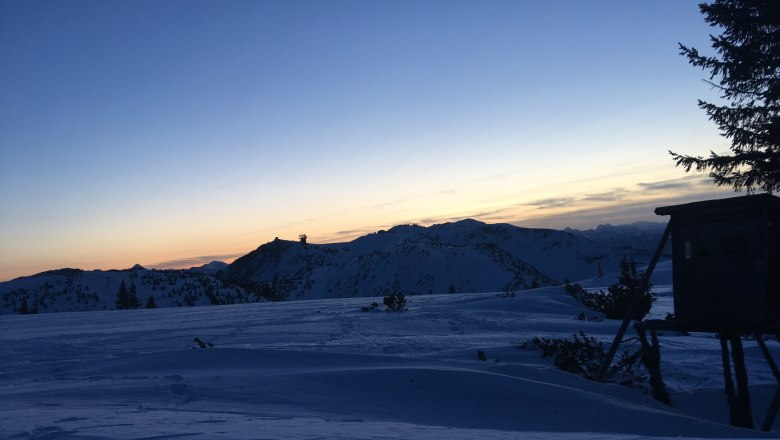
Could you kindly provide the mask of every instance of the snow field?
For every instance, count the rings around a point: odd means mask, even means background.
[[[595,439],[669,438],[751,438],[766,434],[729,427],[722,385],[719,344],[712,335],[662,335],[662,366],[675,406],[666,408],[641,390],[591,382],[556,369],[535,350],[517,348],[534,337],[568,337],[580,331],[609,343],[620,322],[578,320],[577,315],[596,316],[565,294],[561,286],[519,292],[512,298],[493,293],[410,296],[407,312],[359,311],[377,298],[338,299],[183,308],[0,316],[0,438],[29,439],[163,438],[176,437],[199,439],[418,438],[464,439],[468,438]],[[774,393],[774,379],[754,343],[745,343],[757,423]],[[194,337],[213,343],[214,348],[195,349]],[[668,305],[669,287],[657,286],[663,297]],[[477,350],[485,351],[488,361],[478,361]],[[774,354],[779,348],[773,340],[769,345]]]

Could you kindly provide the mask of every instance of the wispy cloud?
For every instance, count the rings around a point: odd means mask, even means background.
[[[464,183],[471,184],[491,181],[496,180],[502,180],[508,177],[521,171],[521,170],[517,169],[493,174],[469,180]]]
[[[54,222],[79,218],[86,217],[82,214],[61,214],[59,215],[47,215],[25,216],[12,216],[8,217],[8,220],[19,222]]]
[[[508,223],[529,227],[554,228],[559,229],[567,227],[582,228],[592,228],[599,224],[608,223],[618,224],[649,220],[663,222],[666,218],[654,216],[655,207],[685,203],[698,200],[724,197],[730,194],[729,190],[715,188],[709,180],[702,176],[685,176],[677,179],[648,182],[643,182],[631,187],[616,187],[606,191],[558,197],[550,197],[521,202],[509,201],[492,209],[476,210],[414,218],[400,218],[392,223],[382,224],[344,230],[318,237],[316,241],[324,243],[336,243],[350,241],[361,236],[384,229],[388,229],[395,225],[416,223],[424,226],[453,222],[469,218],[489,223]]]
[[[739,195],[724,189],[713,188],[711,184],[703,185],[699,179],[690,179],[690,181],[668,181],[642,184],[639,189],[630,191],[617,193],[617,197],[611,200],[607,197],[598,198],[600,203],[591,203],[595,200],[586,196],[577,199],[569,206],[573,209],[551,212],[539,211],[513,223],[525,226],[534,226],[554,228],[574,227],[579,228],[590,228],[603,223],[619,224],[645,220],[665,222],[668,218],[655,216],[654,211],[655,207],[682,204],[700,200]]]
[[[436,191],[436,194],[441,195],[453,195],[457,193],[457,189],[455,188],[447,188],[440,190]]]
[[[373,226],[340,231],[330,234],[326,234],[318,237],[317,241],[321,243],[341,243],[350,241],[367,234],[390,228],[390,225],[382,225],[380,226]]]
[[[625,199],[625,198],[630,196],[633,192],[623,188],[616,188],[609,191],[605,192],[591,194],[587,194],[581,198],[582,201],[591,202],[613,202]]]
[[[549,198],[541,199],[525,203],[525,205],[538,207],[538,209],[545,209],[550,208],[563,207],[568,206],[576,201],[577,199],[570,197],[559,197],[555,198]]]
[[[175,269],[195,267],[204,265],[213,261],[221,261],[229,263],[242,256],[246,253],[234,253],[230,254],[212,255],[190,257],[165,261],[151,264],[144,267],[159,269]]]
[[[357,229],[344,230],[334,233],[334,235],[343,236],[353,236],[357,234],[362,234],[368,231],[374,232],[378,229],[370,228],[355,228]]]
[[[573,212],[579,212],[580,208],[609,205],[605,210],[612,206],[628,204],[635,200],[646,200],[650,197],[654,199],[665,198],[672,198],[686,194],[711,194],[717,191],[707,179],[701,176],[686,176],[678,179],[638,183],[635,188],[618,187],[602,192],[581,194],[583,195],[546,198],[524,202],[523,206],[535,207],[539,210],[545,210],[554,208],[558,211],[562,208],[571,208]]]
[[[677,190],[682,190],[711,185],[709,179],[703,176],[693,176],[676,179],[654,182],[644,182],[637,185],[644,190],[654,191]]]
[[[633,187],[616,187],[607,191],[568,196],[550,197],[518,203],[509,203],[491,210],[468,212],[457,215],[422,218],[416,222],[424,225],[455,221],[470,218],[490,223],[510,223],[526,226],[550,228],[579,227],[589,228],[604,223],[622,224],[643,220],[665,221],[665,219],[654,216],[654,207],[691,202],[691,201],[721,197],[731,194],[729,190],[716,188],[712,184],[705,176],[688,175],[677,179],[641,183]]]
[[[580,208],[568,211],[551,214],[542,214],[526,218],[512,223],[520,226],[531,227],[540,227],[558,229],[568,227],[588,229],[604,223],[620,224],[629,223],[641,220],[653,220],[651,216],[656,203],[645,201],[643,202],[632,202],[606,206]],[[657,221],[661,222],[665,219],[658,217]]]
[[[410,200],[409,198],[402,198],[391,201],[385,202],[384,202],[372,205],[367,208],[374,209],[388,207],[396,205],[402,204]]]

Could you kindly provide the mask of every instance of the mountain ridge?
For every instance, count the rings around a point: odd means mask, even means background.
[[[342,297],[381,296],[398,291],[408,294],[453,293],[523,290],[597,276],[597,267],[612,268],[623,257],[633,257],[641,267],[646,262],[657,244],[664,225],[603,225],[591,230],[524,228],[505,223],[489,224],[470,219],[424,227],[417,225],[399,225],[362,236],[345,243],[318,244],[276,239],[262,245],[231,263],[214,262],[184,270],[151,270],[137,264],[130,269],[95,271],[68,268],[49,271],[0,283],[0,313],[18,313],[22,303],[37,312],[112,309],[118,284],[134,285],[142,305],[151,296],[160,307],[224,304],[286,299],[292,300]]]
[[[362,236],[348,243],[322,244],[302,243],[278,239],[263,245],[232,263],[222,274],[228,279],[272,284],[279,294],[290,299],[331,297],[326,292],[340,292],[340,296],[381,296],[397,290],[409,294],[518,290],[561,283],[567,279],[573,280],[592,277],[597,274],[596,262],[605,267],[617,264],[621,257],[634,257],[640,265],[648,260],[662,232],[652,240],[636,240],[637,236],[651,236],[655,234],[633,226],[614,226],[594,232],[586,231],[523,228],[509,224],[488,224],[470,219],[424,227],[417,225],[399,225]]]

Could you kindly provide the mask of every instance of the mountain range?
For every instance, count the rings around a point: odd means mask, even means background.
[[[287,300],[382,296],[395,292],[414,294],[516,291],[597,277],[603,272],[613,272],[622,257],[633,258],[640,267],[648,261],[663,231],[664,224],[644,222],[618,226],[604,225],[585,231],[524,228],[506,224],[488,224],[469,219],[424,227],[416,225],[400,225],[363,236],[347,243],[317,244],[276,239],[239,258],[229,265],[219,262],[184,270],[148,270],[139,265],[127,270],[87,271],[76,269],[59,269],[0,283],[0,313],[80,311],[114,309],[117,292],[121,283],[135,292],[142,306],[150,301],[161,307],[243,303],[267,300]]]

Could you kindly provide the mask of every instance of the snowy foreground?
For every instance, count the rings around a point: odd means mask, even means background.
[[[376,299],[363,298],[185,308],[0,316],[0,439],[137,439],[180,438],[195,439],[430,438],[453,439],[619,439],[677,437],[696,438],[747,438],[768,436],[759,432],[729,427],[721,374],[719,344],[712,335],[679,336],[668,334],[661,337],[663,372],[676,406],[671,408],[657,403],[643,390],[591,382],[553,368],[551,360],[541,358],[539,350],[517,348],[534,336],[569,336],[580,331],[608,342],[614,334],[619,322],[577,320],[580,311],[594,317],[557,287],[518,292],[516,298],[490,294],[430,295],[410,297],[408,312],[360,311]],[[746,350],[756,422],[760,423],[774,390],[773,379],[754,342],[747,341]],[[195,349],[194,337],[213,343],[213,348]],[[667,296],[658,302],[659,314],[671,301]],[[769,341],[769,348],[780,358],[780,345]],[[477,360],[477,350],[485,351],[488,361]]]

